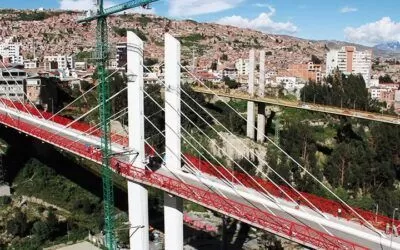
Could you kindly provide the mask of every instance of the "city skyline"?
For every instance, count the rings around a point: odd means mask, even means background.
[[[391,41],[400,41],[400,20],[396,18],[395,12],[399,5],[396,1],[386,0],[381,0],[378,7],[374,0],[355,0],[350,3],[344,0],[340,0],[333,2],[326,2],[322,5],[316,0],[285,2],[274,0],[263,1],[243,0],[188,0],[184,1],[170,0],[163,0],[153,4],[151,11],[138,8],[134,11],[141,13],[149,13],[176,19],[192,19],[202,22],[211,22],[259,30],[266,33],[285,34],[308,39],[323,40],[340,40],[358,43],[370,46]],[[0,4],[2,8],[33,9],[42,7],[48,9],[75,9],[84,10],[91,7],[93,0],[62,0],[58,1],[50,0],[34,1],[16,0]],[[126,0],[106,0],[106,6],[126,2]]]

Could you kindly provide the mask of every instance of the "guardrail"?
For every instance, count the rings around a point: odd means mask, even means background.
[[[298,224],[292,221],[278,217],[250,206],[235,201],[229,200],[219,195],[189,184],[184,183],[180,181],[164,175],[144,169],[140,169],[118,159],[112,157],[111,162],[111,166],[115,172],[129,179],[143,183],[161,189],[197,203],[235,218],[278,235],[312,247],[326,249],[368,249],[357,244],[318,231],[304,225]],[[16,120],[8,115],[0,114],[0,122],[15,129],[20,131],[65,150],[86,158],[101,164],[102,155],[100,151],[91,150],[85,145],[67,138],[52,133],[44,129],[22,121],[20,119]]]

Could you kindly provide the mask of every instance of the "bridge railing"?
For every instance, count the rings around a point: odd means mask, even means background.
[[[215,193],[190,185],[184,183],[180,181],[149,170],[136,168],[128,163],[112,158],[111,163],[112,168],[119,174],[123,175],[128,178],[145,183],[176,194],[210,208],[245,221],[256,226],[260,226],[282,236],[299,240],[309,245],[320,248],[329,249],[367,249],[356,244],[315,230],[307,226],[298,224],[289,220],[284,219],[252,207],[233,201],[227,199]],[[102,155],[100,151],[92,150],[83,144],[50,132],[42,128],[39,128],[20,120],[16,120],[9,116],[4,114],[0,114],[0,122],[35,137],[64,149],[92,160],[99,163],[101,162]]]
[[[228,171],[223,167],[216,165],[213,166],[209,163],[191,155],[186,155],[186,156],[193,166],[197,168],[202,172],[221,179],[229,179],[234,183],[238,184],[237,179],[247,187],[254,189],[260,192],[264,191],[257,185],[249,179],[246,175],[236,171]],[[299,192],[319,209],[324,212],[338,217],[363,224],[365,223],[361,220],[350,210],[345,206],[338,202],[327,199],[308,193]],[[392,225],[392,220],[391,218],[358,208],[354,208],[356,211],[377,228],[383,231],[385,231],[387,225]],[[258,183],[274,196],[291,201],[288,197],[281,192],[277,187],[270,182],[259,177],[254,177]],[[290,197],[297,201],[298,205],[304,205],[313,208],[302,197],[287,186],[280,186]],[[394,220],[394,225],[400,225],[400,220]],[[236,178],[232,178],[232,173]],[[215,170],[216,167],[219,171],[219,172]]]
[[[216,177],[221,179],[225,177],[227,179],[238,184],[236,180],[232,178],[232,174],[247,187],[263,192],[260,187],[253,182],[245,175],[236,171],[231,172],[220,166],[214,165],[214,167],[207,162],[193,156],[185,154],[185,155],[192,164],[202,172]],[[301,192],[301,194],[314,204],[317,208],[326,213],[362,224],[364,223],[349,210],[349,209],[338,202],[323,198],[307,193]],[[392,225],[392,219],[382,215],[377,215],[369,211],[357,208],[355,208],[356,211],[377,228],[383,231],[385,231],[387,225]],[[290,201],[288,197],[282,194],[282,192],[275,186],[271,183],[259,177],[254,177],[259,183],[263,187],[274,196]],[[86,132],[92,129],[97,132],[93,136],[101,136],[101,131],[85,123],[79,121],[71,125],[71,128],[82,132]],[[297,201],[299,205],[305,205],[311,207],[303,198],[288,187],[284,186],[280,186],[292,199]],[[33,106],[26,105],[26,107],[31,113],[39,118],[42,116],[46,119],[50,119],[54,114],[40,110],[40,114]],[[73,120],[60,116],[55,116],[50,120],[63,126],[70,124]],[[126,146],[128,145],[128,138],[117,134],[112,134],[111,137],[113,142],[119,142],[119,144]],[[22,104],[3,99],[3,102],[6,103],[8,107],[14,109],[14,104],[20,111],[27,112]],[[93,151],[96,149],[89,147],[82,148],[83,153]],[[151,154],[152,150],[151,148],[146,146],[146,153]],[[400,220],[394,220],[394,225],[400,225]],[[217,168],[221,173],[219,173],[213,168]],[[341,212],[339,213],[339,208]]]

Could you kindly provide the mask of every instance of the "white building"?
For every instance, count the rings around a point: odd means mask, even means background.
[[[249,73],[249,59],[239,59],[235,64],[235,66],[237,71],[237,75],[239,76],[248,75]]]
[[[72,56],[60,55],[56,55],[58,56],[45,56],[44,59],[44,69],[48,71],[71,69],[75,68],[74,67],[74,60]]]
[[[329,74],[333,73],[335,69],[339,69],[342,73],[347,74],[361,74],[365,81],[367,88],[369,87],[370,83],[371,76],[372,56],[372,50],[359,51],[358,52],[354,46],[346,46],[338,50],[332,50],[327,53],[326,62],[326,73]]]
[[[27,69],[34,69],[38,68],[38,61],[36,57],[35,59],[31,60],[24,60],[23,65],[24,63],[24,68]]]
[[[87,63],[85,62],[75,62],[75,70],[86,71],[87,69]]]
[[[1,60],[4,62],[9,61],[10,63],[17,64],[23,64],[23,58],[20,54],[20,45],[15,43],[11,43],[10,41],[6,40],[5,42],[0,44],[0,55],[3,59]]]
[[[1,69],[0,70],[0,97],[8,98],[12,100],[24,100],[24,86],[27,76],[25,71],[13,68],[3,69],[5,68]]]
[[[296,95],[296,96],[299,100],[300,96],[300,91],[305,85],[305,84],[300,78],[294,77],[289,77],[283,76],[285,77],[276,77],[276,85],[279,86],[279,85],[283,86],[286,91],[291,94]]]

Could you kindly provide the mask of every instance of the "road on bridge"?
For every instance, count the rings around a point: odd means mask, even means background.
[[[221,180],[215,177],[200,173],[194,174],[178,171],[172,172],[163,167],[158,170],[154,173],[173,179],[178,180],[200,190],[210,191],[217,190],[226,198],[234,204],[242,204],[248,207],[254,206],[260,211],[271,214],[284,219],[295,222],[296,224],[305,225],[318,231],[326,233],[322,225],[331,233],[338,238],[353,242],[372,249],[390,249],[390,244],[395,248],[400,248],[400,239],[394,236],[392,244],[388,235],[381,238],[377,233],[363,226],[358,223],[336,218],[330,214],[325,214],[325,218],[307,207],[303,206],[299,209],[296,209],[297,204],[276,197],[279,205],[254,190],[235,185],[235,189],[232,189]],[[47,142],[61,148],[73,153],[89,159],[94,160],[83,153],[76,152],[73,147],[67,147],[68,143],[64,143],[60,146],[59,140],[73,142],[81,138],[81,145],[86,143],[97,145],[100,143],[100,138],[93,136],[85,136],[82,132],[74,129],[65,129],[62,125],[43,119],[37,117],[33,117],[25,113],[11,110],[0,103],[0,122],[4,124],[12,127],[13,121],[31,125],[30,131],[25,131],[18,127],[15,128],[43,140],[43,138],[34,135],[33,131],[42,130],[46,130],[46,133],[54,136],[57,140],[47,140]],[[193,201],[212,209],[220,212],[224,211],[212,206],[197,201],[196,199],[177,193],[177,195]],[[296,238],[295,233],[290,237],[280,232],[272,231],[272,232],[279,235],[304,244],[303,240]],[[258,224],[236,216],[233,217],[260,228],[271,231],[269,228],[264,228]],[[120,145],[113,145],[113,151],[116,153],[124,151],[124,146]],[[162,186],[158,188],[168,191],[168,187]],[[152,184],[145,181],[133,179],[147,184]],[[133,176],[124,176],[131,179]],[[41,124],[41,129],[36,128]],[[128,162],[123,157],[121,160]],[[99,157],[97,162],[101,162]],[[231,182],[228,185],[232,186]]]
[[[351,109],[347,109],[333,106],[321,105],[312,103],[308,103],[297,101],[284,100],[282,99],[269,97],[251,96],[245,92],[241,92],[237,90],[221,89],[209,89],[202,87],[194,86],[192,87],[195,92],[210,95],[214,95],[216,94],[222,97],[226,97],[234,99],[250,101],[263,103],[280,106],[293,108],[326,113],[358,118],[363,119],[374,121],[382,122],[392,124],[400,124],[400,117],[363,111]]]

